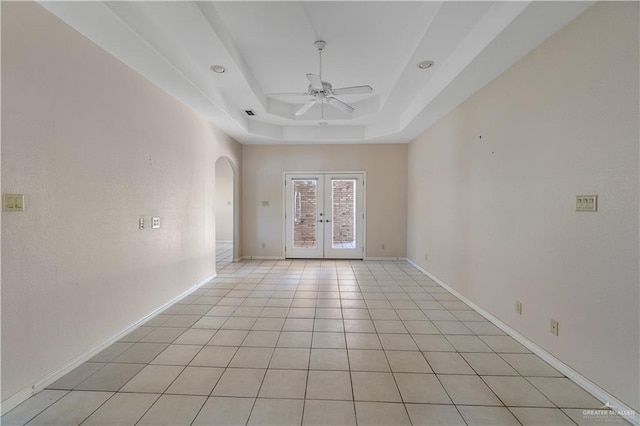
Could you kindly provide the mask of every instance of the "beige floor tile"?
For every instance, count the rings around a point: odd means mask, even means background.
[[[303,409],[304,400],[274,399],[262,399],[258,398],[253,409],[247,425],[272,425],[277,426],[300,425],[302,421]]]
[[[307,379],[307,371],[299,370],[277,370],[269,369],[267,371],[258,396],[261,398],[277,398],[300,399],[304,399],[305,395]]]
[[[113,395],[111,392],[96,392],[72,391],[47,408],[28,423],[30,425],[41,425],[45,426],[60,425],[78,425]]]
[[[132,343],[139,342],[142,338],[155,329],[155,327],[142,326],[136,328],[120,339],[118,342],[130,342]]]
[[[369,333],[345,333],[346,341],[348,349],[383,349],[377,334]]]
[[[448,335],[444,337],[448,338],[447,339],[457,351],[461,353],[466,352],[470,352],[479,353],[477,352],[494,353],[480,338],[476,336],[464,335]]]
[[[322,332],[314,332],[312,342],[312,348],[346,348],[346,343],[344,333]]]
[[[498,425],[503,426],[518,426],[520,424],[507,408],[503,407],[470,406],[465,406],[461,405],[457,407],[467,424],[481,426],[494,426]]]
[[[184,315],[174,315],[164,323],[163,323],[162,327],[174,327],[189,328],[198,321],[201,317],[201,315],[188,315],[182,314]]]
[[[352,372],[351,377],[353,386],[354,398],[357,401],[397,402],[401,402],[402,400],[392,373],[364,372]]]
[[[501,354],[500,356],[504,359],[516,370],[523,376],[532,376],[555,377],[563,377],[563,375],[540,358],[534,354]]]
[[[204,316],[191,327],[197,329],[205,329],[216,330],[221,328],[227,320],[227,317],[209,316]]]
[[[231,317],[222,325],[221,329],[234,330],[250,330],[258,318],[253,317]]]
[[[320,319],[316,318],[314,322],[314,332],[335,332],[344,333],[344,325],[342,319]]]
[[[433,371],[439,374],[476,374],[460,354],[456,353],[442,352],[423,352],[424,355]]]
[[[22,426],[68,393],[66,390],[43,390],[33,396],[2,416],[0,420],[0,424],[7,426]]]
[[[391,371],[384,351],[380,350],[349,350],[349,364],[352,371],[388,372]]]
[[[135,343],[135,344],[118,356],[111,362],[120,363],[148,363],[156,357],[161,352],[168,347],[168,344],[162,343]]]
[[[342,370],[349,371],[349,362],[346,349],[314,349],[311,350],[309,369],[314,370]]]
[[[188,365],[203,347],[199,345],[171,345],[150,362],[151,364],[162,365],[171,365],[184,366]]]
[[[509,409],[524,426],[572,426],[576,424],[564,413],[560,409],[554,408],[535,408],[513,407]]]
[[[84,426],[131,426],[135,425],[160,396],[159,394],[134,394],[116,393],[87,419],[81,424]]]
[[[499,355],[491,353],[463,353],[462,356],[478,375],[489,375],[512,376],[518,375],[518,373],[505,361]]]
[[[440,334],[440,332],[431,321],[425,320],[419,320],[417,321],[413,320],[408,321],[404,321],[403,323],[408,332],[412,334]]]
[[[406,404],[406,408],[408,412],[413,425],[436,425],[459,426],[466,426],[466,424],[461,416],[455,406],[451,405],[419,404]]]
[[[444,404],[452,404],[450,399],[436,376],[432,374],[402,373],[394,373],[395,379],[403,400],[406,403],[421,403]]]
[[[107,364],[101,369],[86,380],[76,387],[76,390],[99,391],[117,391],[141,370],[146,366],[143,364]]]
[[[355,319],[353,320],[345,319],[344,322],[345,331],[348,333],[375,333],[376,331],[372,320],[364,319]]]
[[[462,322],[458,321],[433,321],[433,323],[436,327],[442,334],[451,335],[473,335],[473,332],[466,327]]]
[[[532,407],[553,407],[553,404],[541,393],[526,380],[521,377],[489,376],[484,376],[483,380],[502,401],[507,406]]]
[[[255,398],[240,398],[218,397],[212,397],[207,400],[202,409],[194,421],[192,426],[244,426],[247,422],[255,401]]]
[[[241,397],[256,397],[262,382],[266,370],[262,369],[227,368],[215,387],[211,395],[214,396]]]
[[[478,376],[466,375],[437,375],[449,396],[455,404],[470,405],[480,405],[501,406],[503,405],[486,384]]]
[[[238,348],[234,347],[216,346],[205,346],[193,359],[190,364],[192,366],[227,367],[229,363],[235,354]]]
[[[433,372],[422,353],[415,351],[385,351],[392,372],[423,373],[431,373]]]
[[[356,402],[355,404],[357,423],[360,426],[372,425],[387,426],[392,425],[396,426],[407,425],[412,425],[407,413],[404,404],[398,403],[364,402]]]
[[[531,383],[541,392],[557,406],[561,408],[601,408],[603,404],[584,390],[566,378],[531,377],[526,379]]]
[[[112,344],[108,347],[93,357],[87,362],[92,363],[105,363],[113,361],[116,357],[120,355],[126,350],[130,348],[134,343],[117,342]]]
[[[377,320],[373,320],[375,328],[378,333],[408,333],[408,332],[404,325],[402,321],[398,320],[381,320],[375,319]]]
[[[286,331],[282,331],[280,335],[279,339],[277,343],[277,347],[309,348],[311,347],[312,333],[310,332]]]
[[[149,343],[171,343],[187,330],[187,328],[182,328],[166,327],[162,326],[164,327],[159,327],[154,330],[141,339],[140,342]]]
[[[310,349],[306,348],[276,348],[272,356],[269,368],[274,369],[301,369],[305,370],[309,368]]]
[[[167,394],[199,395],[208,396],[211,392],[224,372],[224,368],[208,367],[186,367],[166,391]]]
[[[267,368],[269,364],[273,352],[273,348],[243,347],[239,348],[229,365],[229,367],[244,368]]]
[[[498,353],[529,353],[531,352],[511,337],[506,335],[504,336],[480,336],[481,339],[494,351]]]
[[[70,372],[47,387],[49,389],[70,390],[74,388],[106,365],[103,363],[90,363],[88,362],[81,365]]]
[[[258,318],[252,327],[252,330],[267,331],[281,331],[283,328],[285,322],[285,318]]]
[[[445,337],[441,335],[411,335],[421,351],[428,352],[436,351],[443,352],[455,352],[455,349],[453,347]]]
[[[261,331],[255,330],[249,332],[242,344],[242,346],[255,347],[275,347],[279,337],[280,333],[279,331]]]
[[[313,331],[314,319],[287,318],[285,321],[282,331],[295,332],[309,332]]]
[[[380,341],[382,346],[385,350],[406,350],[410,351],[413,350],[417,352],[418,348],[410,334],[379,334]]]
[[[135,376],[121,388],[122,392],[157,393],[163,393],[182,371],[185,367],[179,366],[147,365]]]
[[[353,398],[350,375],[349,372],[335,371],[309,371],[308,375],[306,397],[308,399],[344,400],[352,400]]]
[[[505,333],[497,327],[489,322],[473,322],[463,321],[464,325],[477,335],[505,335]]]
[[[335,401],[313,400],[305,400],[304,411],[303,425],[308,426],[321,426],[336,425],[347,426],[356,425],[356,420],[355,416],[354,403],[350,401]]]
[[[163,395],[162,395],[135,426],[165,426],[186,425],[192,422],[207,399],[201,396]]]
[[[201,345],[205,345],[214,335],[216,330],[196,329],[189,329],[177,338],[174,342],[174,344],[184,344]]]
[[[368,310],[366,309],[343,308],[343,318],[346,320],[366,320],[370,319],[370,315]]]
[[[206,345],[219,346],[240,346],[245,339],[249,332],[250,331],[244,330],[219,330],[209,341]]]

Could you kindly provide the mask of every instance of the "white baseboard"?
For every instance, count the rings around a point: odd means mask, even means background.
[[[245,260],[285,260],[285,257],[281,256],[243,256],[244,261]]]
[[[231,240],[216,240],[216,243],[233,243],[233,241]]]
[[[476,304],[461,294],[436,276],[425,269],[409,258],[406,258],[408,262],[470,307],[503,331],[556,369],[596,398],[601,401],[628,421],[634,425],[640,426],[640,414],[624,403],[616,398],[605,390],[582,375],[512,328],[490,313],[486,311]]]
[[[403,261],[407,259],[404,257],[370,257],[368,256],[363,259],[366,261]]]
[[[44,376],[36,381],[30,386],[25,388],[8,398],[0,404],[0,414],[3,415],[46,387],[93,357],[106,348],[128,334],[135,328],[142,324],[151,317],[167,308],[205,284],[215,278],[217,274],[214,273],[192,287],[154,310],[92,349],[78,356],[63,366]]]

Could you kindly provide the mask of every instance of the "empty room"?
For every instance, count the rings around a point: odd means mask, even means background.
[[[2,425],[640,425],[640,3],[632,1],[77,1],[1,1],[1,259],[0,412]]]

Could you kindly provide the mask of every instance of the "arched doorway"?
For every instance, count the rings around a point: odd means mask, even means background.
[[[234,171],[228,159],[224,157],[220,157],[215,164],[215,230],[216,252],[216,269],[219,271],[233,262],[234,256]]]

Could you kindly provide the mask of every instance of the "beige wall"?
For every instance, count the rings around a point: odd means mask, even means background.
[[[376,145],[273,145],[264,146],[243,145],[242,155],[243,169],[243,255],[248,256],[282,257],[283,253],[284,199],[283,171],[367,171],[366,198],[367,224],[366,235],[366,256],[371,257],[404,257],[406,252],[406,178],[407,146],[403,144],[380,144]],[[262,207],[262,201],[269,201],[269,207]]]
[[[2,2],[2,192],[25,193],[25,213],[2,213],[2,399],[6,399],[83,354],[215,272],[214,245],[214,163],[222,154],[240,166],[240,145],[73,30],[35,3]],[[153,215],[161,216],[161,229],[151,231],[148,220]],[[146,230],[138,231],[138,217],[146,217]]]
[[[215,179],[215,201],[216,241],[220,241],[229,242],[233,240],[233,219],[234,207],[233,203],[234,191],[234,175],[233,170],[226,158],[221,158],[216,162]]]
[[[636,409],[640,408],[638,384],[640,355],[639,351],[638,198],[639,161],[638,102],[638,3],[598,3],[409,144],[408,257],[586,377]],[[598,194],[600,204],[598,213],[575,213],[575,195]],[[560,321],[558,338],[549,333],[550,317]],[[523,301],[523,316],[515,314],[515,300]]]

